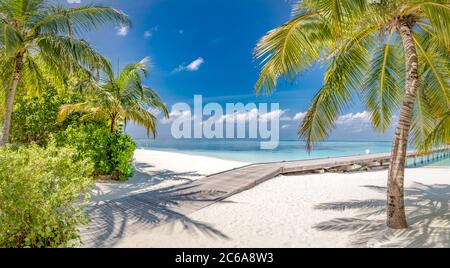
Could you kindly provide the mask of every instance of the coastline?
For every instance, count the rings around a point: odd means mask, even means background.
[[[253,248],[276,247],[450,247],[448,222],[450,218],[448,210],[439,210],[450,202],[449,192],[448,169],[419,169],[408,169],[406,174],[407,210],[410,229],[395,231],[386,228],[384,210],[387,171],[346,174],[320,174],[288,177],[282,176],[266,182],[256,187],[189,215],[190,219],[215,229],[219,233],[215,235],[196,229],[186,229],[181,222],[171,222],[138,233],[120,240],[114,247],[179,247],[192,248],[215,247],[249,247]],[[170,241],[177,241],[176,246]]]
[[[114,247],[184,247],[188,248],[209,247],[387,247],[393,246],[430,247],[448,247],[450,231],[446,223],[450,220],[449,211],[440,211],[438,207],[450,204],[450,183],[447,178],[450,170],[446,168],[427,167],[423,168],[406,169],[406,182],[407,208],[411,226],[407,231],[393,231],[385,228],[384,220],[385,190],[387,175],[387,170],[356,173],[331,173],[295,176],[280,176],[239,194],[186,216],[192,221],[209,227],[217,231],[215,234],[205,233],[200,229],[186,229],[182,222],[176,221],[165,223],[122,237],[115,243]],[[248,163],[221,160],[216,158],[152,150],[136,150],[135,161],[138,171],[128,182],[111,184],[96,183],[96,188],[101,187],[104,193],[95,197],[96,201],[104,201],[138,193],[172,186],[198,179],[210,174],[247,165]],[[178,241],[176,245],[172,244],[174,240]]]
[[[135,167],[134,175],[125,182],[96,182],[92,200],[93,203],[97,202],[113,200],[132,195],[178,185],[199,179],[211,174],[217,173],[244,166],[251,163],[226,160],[211,157],[164,151],[143,149],[137,149],[133,157],[133,163]]]

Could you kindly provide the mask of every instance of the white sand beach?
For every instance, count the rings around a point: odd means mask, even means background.
[[[95,202],[109,200],[114,200],[122,197],[172,186],[196,180],[210,174],[216,173],[247,165],[248,163],[229,161],[214,158],[199,156],[188,155],[179,153],[148,150],[136,150],[134,156],[133,160],[135,167],[135,175],[125,182],[118,183],[112,182],[96,183],[92,200]]]
[[[385,198],[387,171],[380,171],[343,174],[332,173],[296,176],[281,176],[186,216],[194,222],[201,223],[216,231],[203,233],[200,229],[188,228],[180,222],[171,222],[144,230],[120,238],[114,247],[180,247],[184,248],[211,247],[250,247],[254,248],[269,247],[450,247],[450,168],[418,168],[406,170],[406,200],[410,229],[398,231],[385,229]],[[246,163],[227,161],[213,158],[146,150],[137,150],[135,160],[138,171],[130,181],[122,184],[96,184],[103,194],[97,195],[96,199],[107,200],[136,193],[169,186],[195,179],[204,175],[245,165]]]

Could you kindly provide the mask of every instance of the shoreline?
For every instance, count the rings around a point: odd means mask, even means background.
[[[191,150],[187,149],[165,148],[141,146],[136,150],[153,151],[186,155],[196,157],[202,157],[213,158],[218,160],[247,163],[248,164],[257,164],[282,163],[309,160],[316,160],[359,156],[381,154],[391,154],[390,148],[387,150],[373,150],[367,149],[369,153],[363,151],[365,150],[351,151],[353,150],[343,152],[341,149],[331,149],[330,151],[316,150],[316,154],[299,154],[299,151],[294,152],[270,151],[259,150],[253,151],[254,148],[248,148],[245,150],[223,150],[220,148],[216,150],[214,149],[197,149]],[[435,160],[416,165],[420,167],[430,166],[430,163],[439,162],[443,159]],[[410,150],[407,154],[414,154],[415,150]],[[408,162],[408,167],[412,167],[412,162]],[[299,150],[299,147],[294,149],[304,152],[304,150]],[[450,166],[450,162],[444,164]],[[450,161],[450,157],[446,159]],[[292,158],[292,155],[297,156]],[[256,158],[255,155],[259,155]]]
[[[222,201],[187,215],[183,215],[184,220],[174,220],[146,227],[133,234],[121,236],[111,247],[183,247],[190,248],[213,247],[389,247],[449,247],[450,228],[447,227],[450,220],[450,211],[439,211],[440,206],[444,207],[450,205],[450,185],[448,168],[428,167],[406,169],[406,186],[407,210],[410,228],[402,231],[393,231],[385,228],[384,208],[387,170],[350,173],[333,173],[278,176],[251,189],[232,196]],[[151,191],[181,184],[201,178],[207,175],[250,164],[241,162],[220,160],[211,157],[195,156],[179,153],[144,150],[137,150],[135,156],[135,164],[139,165],[139,171],[129,182],[101,185],[107,191],[97,197],[98,202],[112,200],[142,192]],[[185,226],[188,219],[189,226]]]
[[[186,183],[215,174],[224,172],[251,165],[255,165],[275,163],[280,162],[265,162],[259,163],[228,160],[216,157],[185,153],[184,151],[177,152],[154,149],[138,148],[135,152],[132,160],[135,168],[134,175],[124,182],[112,181],[96,181],[91,203],[96,203],[104,201],[115,200],[124,197],[154,190],[175,186]],[[440,166],[424,165],[416,167],[406,167],[410,169],[422,168],[429,169],[446,169],[450,168],[446,166]],[[358,154],[357,155],[330,157],[324,158],[304,159],[307,160],[318,160],[357,156],[364,156],[364,154]],[[298,161],[296,160],[288,160],[281,163],[288,163]],[[364,172],[373,172],[377,170],[375,169],[370,171],[361,171]],[[386,168],[383,167],[378,170],[384,171]],[[304,176],[308,174],[301,174],[297,176]],[[283,175],[286,176],[294,176],[292,175]]]
[[[171,152],[143,149],[137,149],[133,157],[133,162],[135,169],[134,175],[124,182],[103,182],[99,181],[95,182],[95,187],[91,203],[114,200],[124,197],[141,193],[170,187],[197,180],[206,176],[244,166],[251,164],[250,163],[219,159],[211,157],[193,155]]]

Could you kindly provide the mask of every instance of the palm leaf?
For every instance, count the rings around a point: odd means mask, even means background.
[[[127,15],[116,9],[110,7],[99,5],[85,5],[85,6],[73,8],[67,8],[59,6],[50,6],[43,12],[36,14],[36,16],[31,18],[29,22],[30,26],[30,35],[50,34],[65,35],[67,34],[72,35],[76,34],[78,35],[92,30],[97,28],[101,25],[112,22],[122,24],[130,27],[131,23]]]
[[[433,34],[434,38],[444,46],[450,52],[450,2],[447,0],[435,0],[431,1],[423,0],[421,1],[412,1],[407,3],[407,7],[404,12],[409,14],[413,13],[419,13],[422,18],[422,23],[428,24],[430,30]]]
[[[426,95],[425,92],[426,87],[420,87],[418,93],[416,103],[414,107],[414,111],[410,135],[413,143],[416,148],[424,148],[424,145],[427,144],[426,140],[427,140],[436,124],[436,121],[432,114],[431,104]]]
[[[279,77],[292,78],[313,65],[319,59],[321,51],[326,47],[330,33],[326,22],[322,20],[320,16],[314,13],[305,13],[293,19],[284,25],[266,34],[259,42],[255,50],[255,58],[260,59],[263,66],[260,76],[255,87],[258,95],[262,89],[267,95],[275,88]]]
[[[428,152],[431,148],[435,147],[444,146],[448,146],[449,143],[450,145],[450,111],[449,111],[443,115],[435,126],[431,131],[427,138],[426,138],[424,143],[419,144],[418,149],[423,152]]]
[[[450,60],[446,51],[442,51],[440,47],[433,43],[429,33],[420,33],[413,37],[418,50],[421,74],[420,78],[422,86],[426,87],[425,91],[432,104],[433,102],[432,108],[435,115],[441,115],[447,111],[450,106]]]
[[[328,137],[330,131],[334,126],[334,122],[342,111],[347,108],[355,93],[361,86],[370,55],[366,48],[371,45],[373,36],[373,29],[362,29],[351,38],[347,39],[338,47],[332,52],[332,56],[328,63],[328,67],[325,76],[325,84],[315,97],[309,110],[299,130],[299,136],[306,140],[307,151],[311,151],[315,142],[322,140]]]
[[[147,129],[147,133],[148,137],[151,133],[155,138],[157,134],[157,130],[156,126],[157,122],[157,118],[150,112],[138,106],[135,107],[130,107],[125,111],[124,112],[125,118],[130,119],[140,125],[145,127]]]
[[[385,43],[378,45],[374,50],[370,64],[370,68],[365,80],[363,89],[366,106],[371,115],[372,122],[375,129],[381,132],[385,132],[391,125],[392,116],[397,110],[400,104],[404,94],[404,85],[403,81],[405,76],[404,57],[402,48],[392,42],[394,29],[392,29]]]

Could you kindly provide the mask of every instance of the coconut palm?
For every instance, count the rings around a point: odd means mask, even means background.
[[[128,17],[123,13],[113,8],[99,5],[90,5],[73,8],[52,5],[50,0],[0,0],[0,58],[2,62],[0,73],[0,85],[7,83],[7,97],[2,140],[0,145],[8,144],[12,113],[16,92],[18,87],[33,91],[37,91],[45,80],[52,80],[61,83],[69,80],[69,74],[83,68],[88,71],[102,67],[107,67],[107,61],[101,56],[84,40],[77,38],[83,33],[94,29],[108,22],[113,22],[124,25],[130,25]],[[48,77],[53,79],[44,79]]]
[[[143,85],[143,81],[148,73],[147,63],[149,59],[145,58],[137,64],[128,64],[116,77],[113,73],[108,73],[104,82],[98,85],[98,89],[93,89],[90,97],[86,102],[75,104],[71,104],[62,106],[58,115],[58,121],[62,122],[70,115],[74,113],[83,113],[82,120],[108,120],[112,134],[116,133],[121,122],[125,124],[130,120],[145,127],[150,135],[156,136],[156,130],[157,118],[153,113],[157,111],[162,111],[165,117],[168,117],[168,110],[161,101],[157,93],[149,87]]]
[[[374,128],[381,132],[386,131],[400,110],[392,148],[392,157],[389,171],[387,201],[387,223],[389,227],[399,229],[407,227],[404,206],[404,174],[408,142],[410,137],[417,147],[428,149],[435,143],[428,140],[448,142],[448,125],[448,110],[449,104],[450,0],[302,0],[294,6],[291,19],[285,24],[267,33],[260,41],[255,50],[255,57],[261,59],[262,69],[256,88],[257,92],[271,93],[276,86],[279,78],[293,79],[304,71],[320,63],[326,71],[323,85],[314,98],[310,108],[299,130],[299,135],[307,141],[307,149],[312,150],[315,142],[325,139],[335,125],[335,120],[344,109],[348,108],[353,98],[361,96],[370,114]]]

